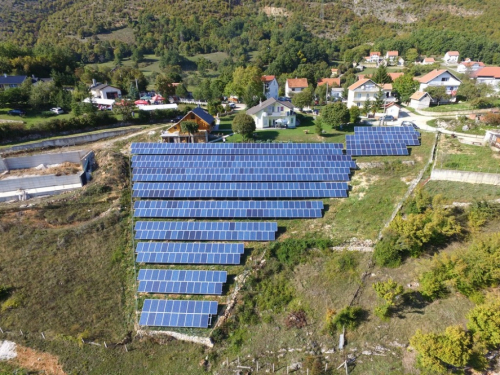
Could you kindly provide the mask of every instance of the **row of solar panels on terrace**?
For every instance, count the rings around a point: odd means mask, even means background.
[[[223,285],[227,280],[227,272],[223,271],[207,271],[185,270],[164,270],[142,269],[138,275],[139,285],[138,292],[173,294],[211,294],[218,295],[222,294]]]
[[[408,146],[416,146],[420,145],[420,133],[416,131],[413,127],[355,127],[355,135],[346,135],[346,154],[353,156],[375,156],[396,155],[398,156],[409,155]]]
[[[142,326],[171,327],[182,327],[207,328],[211,323],[212,316],[217,314],[218,304],[213,301],[191,301],[169,300],[163,300],[145,299],[139,323]]]

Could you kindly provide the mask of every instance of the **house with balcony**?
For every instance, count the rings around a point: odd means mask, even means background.
[[[379,63],[382,59],[380,52],[374,51],[376,52],[370,52],[370,55],[366,57],[365,58],[366,62],[373,63]]]
[[[430,86],[445,86],[447,95],[456,96],[456,93],[461,83],[461,80],[447,70],[440,70],[436,69],[421,77],[417,77],[417,81],[421,83],[418,91],[425,91],[426,88]]]
[[[349,108],[353,106],[363,107],[364,103],[369,100],[369,101],[374,102],[376,98],[381,90],[383,94],[384,101],[386,105],[392,102],[396,102],[397,98],[393,95],[392,90],[392,84],[386,84],[380,85],[376,83],[370,79],[360,79],[355,83],[348,87],[348,92],[347,105]]]
[[[478,62],[472,61],[469,59],[467,59],[458,64],[457,68],[457,72],[460,73],[471,73],[476,71],[484,67],[485,66],[483,62]]]
[[[297,78],[293,79],[288,79],[286,80],[285,89],[285,96],[290,97],[291,95],[299,93],[305,89],[308,88],[308,83],[307,78]]]
[[[263,82],[264,89],[264,94],[266,97],[268,99],[272,97],[276,99],[278,98],[279,85],[274,75],[265,75],[261,77],[261,81]]]
[[[254,119],[257,129],[276,128],[296,128],[296,115],[293,110],[294,107],[292,103],[284,101],[280,101],[274,98],[270,98],[247,110],[246,113]]]
[[[476,83],[484,83],[492,86],[497,93],[500,92],[500,67],[484,67],[471,74],[471,77],[476,79]]]
[[[399,57],[399,52],[397,51],[387,51],[385,58],[388,63],[395,63],[398,61]]]
[[[459,59],[459,52],[457,51],[448,51],[444,56],[443,60],[447,63],[450,64],[457,64]]]
[[[120,89],[106,84],[102,84],[93,80],[93,84],[91,85],[90,90],[93,99],[99,99],[110,99],[109,100],[121,98],[122,94]]]

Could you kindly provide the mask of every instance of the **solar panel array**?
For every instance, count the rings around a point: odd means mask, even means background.
[[[420,145],[420,133],[412,127],[354,127],[355,135],[346,135],[346,151],[347,155],[356,156],[375,156],[398,155],[409,155],[408,146],[416,146]]]
[[[319,201],[170,201],[146,201],[136,201],[134,207],[134,216],[146,218],[318,218],[322,216],[323,202]]]
[[[218,295],[222,294],[223,284],[227,279],[227,272],[223,271],[204,271],[182,270],[170,270],[144,269],[139,271],[138,279],[139,283],[138,292],[174,294],[209,294]]]
[[[218,303],[213,301],[194,301],[172,300],[164,300],[146,299],[144,302],[139,323],[142,326],[165,327],[203,328],[208,328],[211,323],[212,316],[217,314]]]
[[[343,144],[234,144],[228,143],[210,144],[132,143],[132,175],[135,218],[154,219],[218,219],[317,218],[322,216],[323,202],[303,199],[347,197],[349,174],[356,166],[350,155],[343,155]],[[278,228],[275,222],[151,221],[140,220],[135,223],[137,263],[207,265],[211,264],[238,265],[245,250],[242,241],[273,241]],[[219,271],[187,270],[141,269],[138,276],[139,292],[162,294],[221,294],[228,274]],[[139,325],[162,327],[209,327],[212,316],[217,314],[216,302],[153,300],[145,300]]]

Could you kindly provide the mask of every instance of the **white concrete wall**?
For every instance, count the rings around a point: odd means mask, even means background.
[[[76,163],[80,163],[81,159],[89,151],[83,150],[78,151],[57,153],[38,154],[33,156],[21,157],[17,157],[2,159],[5,168],[4,170],[24,169],[36,167],[41,164],[58,164],[66,162]],[[2,162],[0,162],[0,173],[2,170]]]
[[[489,173],[473,172],[460,171],[454,170],[448,170],[434,169],[431,173],[431,180],[441,180],[474,183],[486,184],[495,185],[500,185],[500,174]]]

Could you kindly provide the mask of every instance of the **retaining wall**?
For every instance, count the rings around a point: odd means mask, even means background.
[[[23,157],[16,157],[0,159],[0,173],[4,170],[23,169],[33,168],[41,164],[47,165],[48,164],[60,164],[65,162],[78,163],[80,164],[82,157],[89,153],[89,151],[83,150],[76,151],[55,153],[40,154]]]
[[[450,170],[434,169],[431,173],[430,180],[441,180],[474,183],[488,184],[495,185],[500,185],[500,174],[487,173],[477,172],[468,172],[464,171]]]
[[[43,148],[58,147],[64,147],[73,146],[86,143],[94,142],[99,140],[118,136],[141,129],[139,128],[128,128],[97,133],[87,134],[48,140],[26,144],[0,149],[0,152],[5,153],[15,151],[20,151]]]
[[[80,174],[75,174],[73,175],[66,175],[62,176],[50,175],[39,176],[18,178],[12,179],[0,180],[0,192],[16,191],[20,189],[24,190],[29,189],[34,189],[48,187],[52,186],[67,185],[81,184]]]

